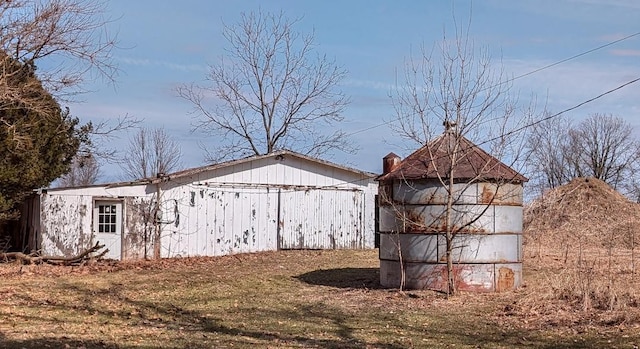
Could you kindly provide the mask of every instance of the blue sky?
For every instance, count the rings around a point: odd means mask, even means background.
[[[115,119],[127,115],[142,119],[144,126],[165,128],[182,147],[184,168],[204,165],[204,152],[198,144],[213,148],[216,139],[192,131],[191,105],[176,95],[175,88],[181,84],[202,83],[206,76],[209,64],[216,63],[224,54],[225,42],[221,34],[222,23],[237,23],[241,13],[259,9],[274,12],[284,11],[288,17],[303,17],[297,28],[303,32],[315,31],[317,51],[328,55],[349,72],[340,88],[352,99],[339,126],[352,135],[354,144],[361,149],[355,154],[339,154],[328,160],[373,172],[381,172],[381,158],[391,151],[405,157],[411,150],[397,140],[388,127],[382,126],[359,132],[393,118],[393,108],[389,95],[397,71],[401,70],[407,57],[423,44],[429,47],[442,40],[443,32],[452,33],[454,13],[458,21],[471,21],[470,34],[476,46],[487,46],[494,57],[493,62],[500,65],[509,76],[518,76],[640,31],[640,2],[633,0],[546,0],[422,1],[386,1],[364,0],[340,1],[235,1],[201,0],[166,1],[160,0],[109,0],[107,16],[114,19],[108,29],[119,37],[120,47],[113,55],[120,72],[114,86],[99,80],[86,86],[92,91],[81,97],[83,101],[70,104],[71,112],[83,121]],[[533,94],[553,112],[565,109],[640,76],[640,35],[630,39],[517,80],[513,90],[524,100]],[[636,83],[567,114],[577,120],[593,113],[610,113],[624,118],[636,128],[636,135],[640,135],[640,83]],[[103,168],[103,181],[118,180],[118,166],[108,165]],[[119,149],[129,143],[125,134],[111,144]]]

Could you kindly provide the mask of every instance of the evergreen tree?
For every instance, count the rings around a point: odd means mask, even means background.
[[[48,185],[55,179],[68,172],[72,160],[82,142],[88,142],[88,133],[92,125],[80,126],[77,118],[71,116],[68,109],[63,109],[50,93],[46,91],[35,75],[35,65],[17,61],[4,54],[0,54],[0,71],[3,83],[0,87],[0,92],[12,91],[9,93],[0,93],[0,154],[4,154],[0,158],[0,222],[18,218],[18,206],[33,190]]]

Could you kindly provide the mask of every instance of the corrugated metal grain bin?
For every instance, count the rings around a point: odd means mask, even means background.
[[[522,185],[526,178],[458,134],[454,128],[448,128],[443,134],[401,161],[393,152],[383,159],[383,173],[379,178],[379,196],[380,270],[381,284],[386,287],[404,287],[410,289],[432,289],[444,291],[448,290],[447,245],[447,231],[451,239],[451,255],[453,279],[457,290],[493,292],[514,289],[522,284],[522,240],[523,200]]]

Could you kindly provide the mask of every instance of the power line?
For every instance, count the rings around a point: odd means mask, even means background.
[[[514,80],[522,78],[550,68],[599,50],[618,43],[640,35],[640,31],[607,43],[597,47],[572,56],[536,69],[526,73],[522,74],[500,83],[498,85],[514,81]],[[391,123],[391,121],[384,121],[384,122],[345,134],[345,136],[351,136],[377,128]],[[559,113],[561,114],[579,107],[584,104],[589,103],[592,99],[569,109]],[[622,85],[621,88],[638,80]],[[601,95],[594,98],[593,100],[597,99],[604,95]],[[620,88],[615,88],[612,92]],[[608,92],[604,94],[611,93]],[[491,87],[498,86],[496,85]],[[543,120],[539,122],[545,121]]]
[[[633,37],[640,35],[640,31],[622,38],[605,44],[589,50],[559,61],[542,67],[521,75],[515,77],[510,80],[511,81],[524,77],[555,66],[596,51],[615,44]]]
[[[507,136],[510,136],[519,132],[525,129],[529,128],[546,121],[559,116],[565,113],[578,108],[584,105],[594,101],[614,92],[634,83],[640,81],[640,77],[636,77],[638,78],[633,79],[612,89],[606,91],[596,96],[565,109],[559,112],[545,117],[529,123],[520,127],[504,133],[498,136],[483,141],[479,143],[473,143],[474,146],[479,148],[483,145]],[[448,156],[448,154],[443,156]]]
[[[594,101],[607,95],[639,81],[640,81],[640,77],[634,79],[598,95],[573,106],[551,115],[542,118],[505,133],[503,135],[489,139],[479,144],[480,145],[499,139],[501,137],[511,135],[515,133],[519,132],[527,128],[531,127],[559,116],[565,113],[576,109],[584,105]]]
[[[598,95],[559,112],[545,117],[505,133],[501,135],[484,141],[480,143],[474,143],[474,146],[479,148],[480,146],[506,136],[512,135],[525,129],[536,125],[556,117],[594,101],[625,87],[640,81],[640,77],[639,77],[606,91]],[[346,181],[342,183],[331,185],[320,186],[314,189],[320,189],[332,187],[338,187],[346,185],[358,183],[364,181],[362,179],[351,181]]]

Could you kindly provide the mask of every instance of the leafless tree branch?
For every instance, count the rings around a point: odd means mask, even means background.
[[[514,135],[513,130],[527,129],[522,127],[533,114],[532,107],[519,108],[511,90],[511,85],[500,65],[495,65],[486,49],[477,49],[469,38],[468,32],[458,32],[453,40],[449,40],[445,35],[441,43],[428,50],[423,46],[418,58],[410,58],[405,65],[404,74],[398,79],[396,88],[391,96],[396,113],[391,126],[397,136],[426,148],[428,163],[423,164],[425,168],[435,169],[435,177],[443,189],[442,210],[441,215],[428,222],[416,220],[410,207],[405,207],[400,196],[391,204],[402,223],[399,231],[432,231],[446,237],[447,291],[451,295],[457,292],[453,265],[457,251],[464,248],[466,241],[462,241],[456,236],[474,226],[497,197],[519,195],[505,190],[516,178],[493,179],[494,190],[491,198],[484,198],[479,210],[463,211],[466,206],[460,205],[469,188],[479,182],[485,181],[487,175],[497,170],[498,163],[487,157],[487,161],[480,163],[470,163],[468,158],[478,151],[477,146],[470,146],[466,139],[491,139],[487,147],[493,156],[514,167],[525,156],[522,132]],[[461,166],[470,166],[474,175],[461,182],[457,176]],[[405,179],[403,186],[410,188],[415,184]],[[444,134],[438,135],[443,124],[446,130]]]
[[[281,149],[289,149],[307,153],[321,154],[331,150],[351,151],[351,147],[346,139],[322,135],[322,127],[331,126],[343,120],[342,113],[349,99],[336,88],[347,73],[325,56],[315,54],[314,36],[301,34],[293,29],[299,20],[289,20],[283,13],[275,14],[259,12],[243,14],[240,22],[235,26],[225,25],[223,35],[229,45],[224,59],[210,67],[207,86],[185,85],[177,89],[178,95],[192,103],[197,120],[194,129],[217,136],[216,140],[225,156],[237,157],[266,154]]]
[[[161,173],[166,174],[176,170],[181,164],[181,151],[177,143],[173,141],[163,128],[157,129],[141,129],[129,140],[129,147],[122,162],[121,167],[125,174],[126,179],[138,179],[154,177]]]

